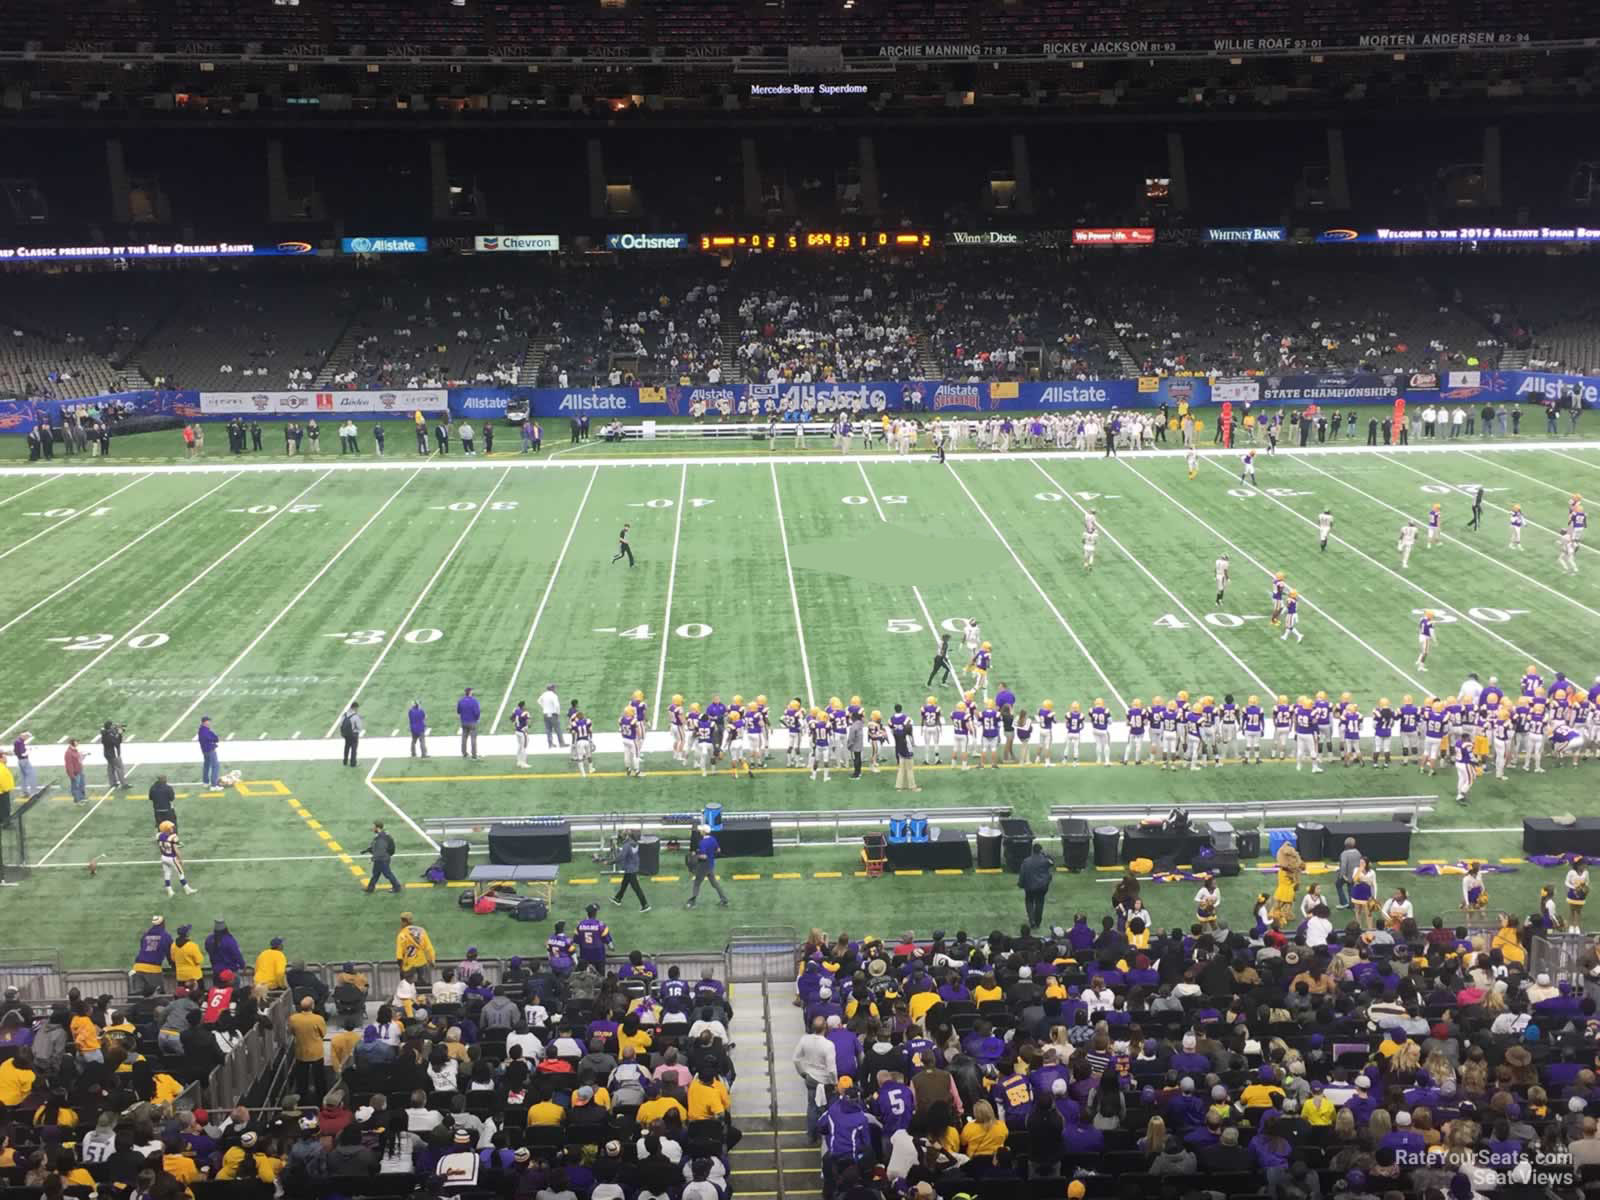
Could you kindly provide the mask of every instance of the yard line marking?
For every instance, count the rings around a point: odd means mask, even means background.
[[[1123,708],[1128,707],[1125,700],[1073,628],[971,492],[948,461],[944,464],[955,481],[1035,590],[1112,695]]]
[[[222,488],[239,477],[235,473],[193,501],[168,516],[132,540],[117,549],[74,578],[14,617],[0,627],[2,633],[117,558]]]
[[[487,511],[495,495],[511,473],[508,467],[474,511],[470,519],[391,635],[387,639],[378,656],[329,728],[324,737],[331,737],[337,732],[343,713],[355,702],[381,666],[392,648],[408,630],[412,619],[480,518]]]
[[[346,865],[343,860],[349,855],[331,855],[325,852],[320,854],[271,856],[250,856],[199,858],[184,857],[185,865],[208,865],[252,863],[311,862],[335,862]],[[152,860],[96,860],[97,868],[104,869],[114,867],[139,867],[160,866],[160,858]],[[90,864],[86,862],[59,862],[47,864],[31,864],[36,868],[44,865],[48,869],[85,869]],[[435,851],[398,851],[393,858],[409,858],[432,857]]]
[[[185,475],[239,471],[256,474],[332,471],[349,472],[400,471],[421,467],[425,471],[464,472],[501,469],[500,454],[488,459],[478,455],[473,459],[422,460],[389,458],[360,461],[299,462],[276,460],[253,463],[187,463],[151,459],[151,466],[134,466],[130,460],[104,465],[56,469],[56,477],[81,472],[104,476],[136,474]],[[582,470],[597,466],[656,467],[743,465],[752,466],[885,463],[882,453],[832,455],[821,449],[803,454],[789,453],[766,456],[738,453],[672,454],[596,457],[555,462],[552,457],[536,460],[514,459],[504,465],[507,470]],[[1388,453],[1475,453],[1520,452],[1570,449],[1574,444],[1589,449],[1600,448],[1600,441],[1563,439],[1455,447],[1423,445],[1388,447]],[[1032,453],[1048,460],[1080,462],[1104,457],[1099,451],[1044,450],[999,452],[962,450],[962,461],[1009,461]],[[1353,444],[1295,447],[1297,455],[1344,456],[1371,453],[1372,447]],[[1143,458],[1182,458],[1186,451],[1177,447],[1168,450],[1144,449],[1136,453]],[[1198,448],[1200,458],[1222,457],[1237,461],[1236,448]],[[38,469],[25,465],[0,468],[0,477],[38,476]]]
[[[1561,599],[1565,600],[1595,617],[1600,617],[1600,610],[1589,607],[1573,597],[1554,588],[1535,577],[1529,575],[1510,565],[1508,561],[1493,556],[1452,535],[1445,533],[1444,538],[1478,556],[1498,565],[1527,582]],[[1442,483],[1438,478],[1409,466],[1397,459],[1396,464],[1418,476],[1436,483]],[[1509,471],[1533,482],[1564,492],[1562,488],[1547,484],[1542,481],[1507,467],[1498,469]],[[1509,513],[1509,508],[1484,499],[1485,506]],[[1368,497],[1396,512],[1403,511],[1373,495]],[[1528,525],[1553,533],[1560,532],[1528,519]],[[1474,459],[1492,467],[1497,465],[1484,460]],[[1324,474],[1329,474],[1308,463],[1307,465]],[[1360,489],[1353,489],[1364,495],[1370,495]],[[1345,481],[1336,476],[1331,476],[1343,484]],[[1346,483],[1347,487],[1354,487]]]
[[[940,635],[917,585],[912,585],[911,589],[924,617],[930,634],[936,646],[940,644]],[[863,462],[857,463],[865,487],[880,520],[887,524],[887,518],[870,481]]]
[[[87,504],[70,515],[57,520],[38,533],[12,545],[0,553],[0,560],[5,558],[38,540],[49,535],[68,523],[85,515],[93,509],[151,477],[150,473],[146,473],[101,499]]]
[[[107,787],[99,798],[59,840],[42,856],[32,866],[41,868],[98,810],[117,788]],[[124,779],[136,769],[137,764],[125,768]]]
[[[332,473],[325,471],[288,502],[247,533],[237,542],[128,630],[116,638],[85,665],[9,726],[0,731],[0,737],[7,735],[24,725],[29,719],[56,699],[124,642],[133,636],[240,550],[289,511],[292,506],[313,490]]]
[[[676,507],[675,526],[667,590],[657,678],[653,695],[651,728],[658,724],[667,657],[671,634],[671,614],[686,492],[687,466],[683,466],[680,475],[680,485]]]
[[[1593,469],[1600,470],[1600,465],[1590,461],[1579,458],[1556,449],[1547,447],[1546,452],[1580,465]]]
[[[597,466],[592,472],[561,548],[523,644],[507,686],[506,691],[488,731],[492,734],[503,718],[512,693],[520,676],[538,626],[552,593],[556,580],[576,531],[599,471]]]
[[[1123,456],[1118,456],[1121,465],[1216,538],[1228,546],[1271,578],[1274,571],[1232,541],[1136,468]],[[1337,629],[1389,668],[1418,691],[1427,692],[1428,687],[1408,674],[1388,657],[1357,635],[1326,611],[1318,607],[1302,592],[1299,597],[1306,608],[1319,613]]]
[[[246,646],[233,661],[229,663],[174,721],[158,740],[165,741],[233,671],[278,624],[419,475],[421,471],[414,471],[333,555]]]
[[[780,529],[780,538],[785,562],[788,585],[805,680],[807,708],[815,707],[815,693],[810,670],[803,626],[790,553],[775,462],[769,464],[776,508]]]
[[[1455,611],[1458,619],[1501,643],[1527,661],[1549,670],[1549,665],[1471,617],[1466,609],[1455,610],[1435,594],[1379,561],[1337,534],[1333,534],[1332,539],[1393,578],[1403,582],[1414,591],[1430,600],[1436,608]],[[1317,528],[1316,522],[1300,513],[1275,497],[1257,488],[1258,493],[1294,517],[1312,528]],[[1311,469],[1334,480],[1379,504],[1403,515],[1403,511],[1308,463]],[[1219,464],[1212,464],[1231,477],[1231,472]]]
[[[365,778],[365,786],[379,797],[391,811],[395,813],[420,837],[436,852],[440,849],[439,843],[425,832],[419,824],[407,813],[390,799],[373,781],[382,760],[381,756],[374,761]]]
[[[1104,522],[1099,522],[1099,528],[1116,548],[1175,604],[1248,676],[1266,693],[1276,695],[1278,691],[1251,668],[1213,631],[1209,625],[1140,561],[1109,529]],[[1067,488],[1054,478],[1035,460],[1030,458],[1030,463],[1072,504],[1082,513],[1087,514],[1087,510]]]
[[[0,499],[0,508],[50,483],[64,478],[63,474],[57,473],[10,496]]]

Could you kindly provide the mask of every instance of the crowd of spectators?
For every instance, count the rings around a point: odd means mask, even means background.
[[[1382,374],[1496,367],[1509,349],[1535,370],[1600,369],[1600,315],[1570,273],[1534,260],[1310,255],[1258,257],[1161,247],[1140,258],[971,249],[897,257],[790,254],[550,259],[519,270],[449,259],[414,270],[305,264],[252,270],[82,272],[60,277],[0,276],[0,387],[39,398],[73,399],[142,384],[117,377],[122,366],[152,385],[222,390],[543,385],[565,387],[940,378],[965,381],[1366,370]],[[38,303],[28,306],[31,282],[40,284]]]
[[[728,1191],[728,1152],[741,1137],[730,1116],[733,1077],[728,989],[709,969],[685,979],[676,964],[662,969],[638,951],[609,963],[577,945],[558,922],[541,958],[481,961],[473,949],[454,967],[437,962],[428,935],[405,914],[397,944],[398,985],[381,993],[354,962],[329,970],[290,960],[279,937],[250,966],[223,921],[199,944],[186,924],[170,935],[159,917],[140,937],[131,998],[124,1005],[71,993],[66,1003],[36,1012],[11,989],[0,1006],[0,1178],[60,1196],[60,1187],[101,1186],[118,1194],[169,1200],[194,1181],[270,1183],[282,1196],[305,1196],[328,1180],[402,1176],[449,1193],[601,1200],[650,1195],[679,1200],[723,1200]],[[206,1079],[241,1035],[276,1025],[283,1028],[292,1069],[287,1090],[274,1107],[211,1112],[196,1106],[184,1085]]]
[[[1322,896],[1292,924],[1275,917],[1264,894],[1252,929],[1210,920],[1165,931],[1155,926],[1130,875],[1117,887],[1114,916],[1077,915],[1069,927],[887,940],[811,933],[795,990],[808,1027],[792,1058],[810,1096],[808,1119],[830,1189],[853,1200],[955,1193],[1041,1177],[1069,1180],[1067,1197],[1265,1195],[1281,1200],[1339,1196],[1476,1200],[1527,1185],[1573,1190],[1599,1170],[1596,990],[1600,985],[1600,942],[1583,949],[1574,981],[1529,968],[1529,952],[1546,927],[1541,917],[1504,919],[1499,929],[1452,927],[1448,916],[1418,923],[1400,904],[1380,929],[1336,925]]]

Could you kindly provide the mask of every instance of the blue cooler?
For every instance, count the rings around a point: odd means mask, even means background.
[[[711,802],[705,806],[702,813],[702,821],[713,832],[720,831],[722,827],[722,820],[723,810],[720,803]]]
[[[909,822],[909,818],[905,816],[896,816],[889,819],[888,841],[892,843],[903,843],[908,840],[907,833]]]
[[[910,841],[916,843],[925,843],[929,841],[929,823],[926,814],[921,812],[912,814],[909,824],[908,836]]]
[[[1280,847],[1285,844],[1297,847],[1297,834],[1295,829],[1267,829],[1268,839],[1268,858],[1275,858]]]

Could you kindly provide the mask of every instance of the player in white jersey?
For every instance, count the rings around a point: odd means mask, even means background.
[[[1089,509],[1084,513],[1083,524],[1085,534],[1097,534],[1099,530],[1097,518],[1097,511],[1094,509]]]
[[[926,699],[921,715],[923,760],[925,765],[941,763],[940,748],[943,719],[942,711],[935,696],[929,695]]]
[[[1319,514],[1318,520],[1319,546],[1321,551],[1325,552],[1334,524],[1334,517],[1330,510],[1326,508]]]
[[[1086,531],[1083,536],[1082,543],[1082,565],[1085,572],[1092,572],[1094,565],[1098,533],[1091,531]]]
[[[1400,528],[1397,549],[1400,554],[1403,569],[1408,567],[1411,554],[1417,540],[1418,528],[1414,521],[1408,519]]]
[[[1574,529],[1570,526],[1562,531],[1559,542],[1558,565],[1564,573],[1574,575],[1578,573],[1575,563],[1575,555],[1578,544]]]
[[[977,618],[967,618],[963,632],[963,640],[969,659],[975,656],[982,641],[980,626]]]
[[[1189,480],[1194,480],[1198,474],[1198,456],[1195,448],[1192,444],[1188,446],[1186,453],[1186,462]]]
[[[1417,627],[1419,647],[1419,654],[1415,665],[1419,670],[1426,671],[1426,663],[1435,635],[1434,625],[1435,615],[1432,610],[1424,610]]]
[[[1214,561],[1214,568],[1216,583],[1216,591],[1215,602],[1220,605],[1223,601],[1225,592],[1230,576],[1229,572],[1230,566],[1228,555],[1223,554]]]
[[[1508,548],[1519,551],[1522,549],[1522,533],[1525,523],[1520,504],[1512,504],[1509,518],[1510,540]]]
[[[188,883],[181,853],[181,842],[177,835],[174,823],[170,820],[161,822],[158,828],[158,849],[166,894],[170,897],[174,895],[172,884],[175,875],[187,896],[196,894],[196,890]]]

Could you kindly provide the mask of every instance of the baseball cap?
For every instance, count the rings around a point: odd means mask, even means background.
[[[274,948],[280,948],[284,943],[284,939],[281,937],[273,937],[270,942],[270,946]]]
[[[573,1100],[574,1104],[587,1104],[593,1101],[595,1093],[593,1088],[589,1086],[585,1086],[578,1089],[573,1095]]]
[[[1363,1075],[1356,1078],[1354,1082],[1354,1087],[1358,1090],[1365,1091],[1371,1088],[1371,1080],[1367,1076]]]
[[[236,977],[234,972],[230,969],[225,968],[217,974],[216,978],[219,983],[231,984],[235,981]]]
[[[465,1127],[456,1129],[453,1135],[453,1142],[457,1144],[469,1144],[472,1140],[472,1132]]]
[[[531,1157],[531,1151],[525,1146],[516,1148],[513,1156],[515,1161],[519,1163],[524,1163],[530,1161]]]

